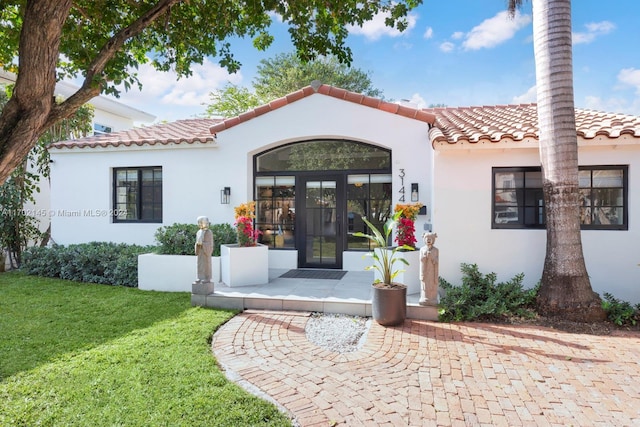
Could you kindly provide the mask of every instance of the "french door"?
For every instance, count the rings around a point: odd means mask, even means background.
[[[344,219],[346,210],[345,193],[345,175],[302,175],[297,178],[296,188],[303,191],[296,191],[296,230],[296,235],[298,251],[298,266],[302,268],[317,268],[342,269],[342,253],[344,249]]]

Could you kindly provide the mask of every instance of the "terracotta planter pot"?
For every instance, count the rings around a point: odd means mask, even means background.
[[[394,287],[390,287],[380,284],[372,284],[372,315],[374,320],[382,326],[395,326],[403,323],[406,318],[406,304],[407,286],[400,284],[394,284]]]

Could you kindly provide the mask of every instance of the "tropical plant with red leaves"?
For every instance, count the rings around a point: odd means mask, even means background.
[[[234,208],[235,214],[235,221],[234,226],[236,227],[238,240],[238,245],[245,247],[256,246],[257,239],[262,233],[260,230],[254,229],[253,222],[255,215],[255,201],[251,201],[240,205]]]

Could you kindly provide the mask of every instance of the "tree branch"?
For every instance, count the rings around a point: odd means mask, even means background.
[[[100,76],[103,72],[108,63],[124,45],[126,41],[142,32],[152,23],[171,8],[170,7],[184,0],[161,0],[154,6],[128,26],[121,30],[108,40],[96,56],[88,68],[83,84],[79,90],[63,102],[53,107],[51,113],[47,119],[47,125],[51,125],[63,118],[67,117],[71,114],[78,108],[94,97],[100,95],[100,86],[96,84],[94,80],[96,76]]]

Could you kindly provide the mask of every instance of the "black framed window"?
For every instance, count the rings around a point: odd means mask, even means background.
[[[274,248],[282,248],[293,249],[295,245],[295,176],[261,176],[256,178],[257,209],[256,216],[257,227],[262,233],[259,237],[259,242]]]
[[[627,176],[628,170],[627,166],[601,166],[597,167],[581,167],[579,171],[579,187],[581,202],[581,221],[583,229],[628,229],[627,206],[627,195],[628,185]]]
[[[365,217],[381,231],[384,224],[390,216],[392,203],[392,176],[388,174],[353,174],[347,176],[347,250],[369,250],[373,249],[372,243],[367,239],[352,236],[356,232],[363,232],[368,234],[372,233],[361,218]]]
[[[114,222],[141,222],[158,223],[162,222],[162,167],[132,167],[130,168],[113,168],[114,180],[113,218]]]
[[[493,168],[492,197],[492,228],[540,228],[545,229],[545,213],[541,169],[534,167],[522,167],[520,168]],[[579,182],[581,202],[581,229],[611,229],[624,230],[628,229],[627,204],[627,166],[580,166],[579,171]]]

